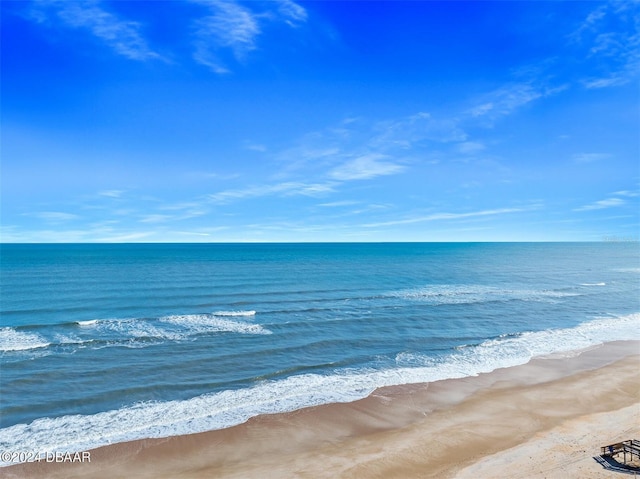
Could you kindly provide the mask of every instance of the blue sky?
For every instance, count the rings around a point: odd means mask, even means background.
[[[205,0],[175,1],[2,1],[2,242],[452,241],[528,241],[638,239],[640,220],[640,31],[640,2],[495,2],[237,1]]]

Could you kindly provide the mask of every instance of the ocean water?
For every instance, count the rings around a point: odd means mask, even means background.
[[[621,339],[640,339],[640,250],[637,243],[216,244],[1,245],[0,402],[0,451],[77,451],[132,439],[169,436],[232,426],[259,414],[288,411],[311,405],[349,401],[367,396],[377,387],[462,377],[524,363],[534,356],[564,352]]]

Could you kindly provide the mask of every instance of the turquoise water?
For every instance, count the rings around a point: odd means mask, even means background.
[[[231,426],[258,414],[291,410],[306,406],[361,398],[381,386],[465,376],[526,362],[533,356],[576,349],[618,339],[640,339],[640,255],[637,243],[546,243],[412,244],[331,244],[1,245],[0,408],[0,450],[78,450],[141,437],[159,437]]]

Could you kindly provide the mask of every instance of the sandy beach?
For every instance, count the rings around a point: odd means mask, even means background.
[[[8,478],[111,478],[118,477],[149,478],[434,478],[605,478],[630,476],[606,470],[595,459],[601,446],[633,438],[640,439],[640,343],[628,341],[610,343],[575,353],[534,359],[528,364],[467,378],[380,389],[365,399],[351,403],[325,405],[283,414],[256,417],[241,425],[223,430],[163,439],[151,439],[113,445],[90,451],[92,462],[66,464],[44,463],[22,464],[0,469],[0,476]]]

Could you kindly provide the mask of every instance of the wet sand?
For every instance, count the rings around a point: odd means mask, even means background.
[[[164,439],[149,439],[107,446],[91,451],[91,462],[66,464],[44,463],[22,464],[0,469],[0,477],[15,478],[309,478],[536,478],[597,478],[614,477],[619,474],[607,471],[594,459],[602,446],[631,438],[640,439],[640,342],[625,341],[610,343],[584,351],[535,359],[525,365],[502,369],[474,377],[379,389],[367,398],[350,403],[319,406],[288,413],[260,416],[232,428]]]

